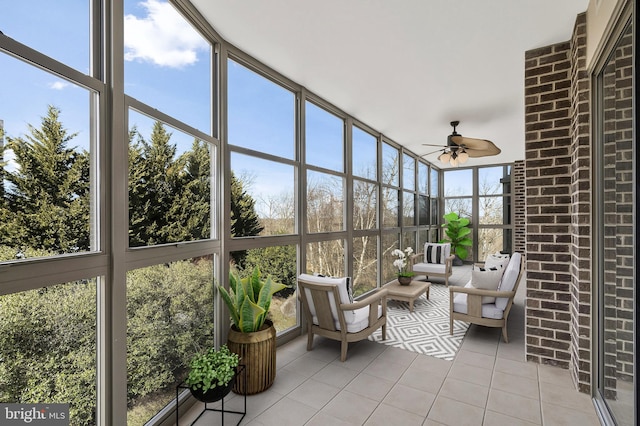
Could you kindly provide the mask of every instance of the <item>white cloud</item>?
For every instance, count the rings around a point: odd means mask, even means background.
[[[124,16],[125,50],[125,60],[131,61],[136,60],[152,63],[156,65],[175,68],[180,68],[195,63],[197,59],[197,51],[208,48],[208,44],[169,3],[156,0],[147,0],[140,3],[147,11],[147,16],[142,18],[132,15]]]
[[[51,89],[58,90],[62,90],[67,87],[71,86],[71,84],[65,81],[55,81],[57,82],[50,83],[49,86]]]

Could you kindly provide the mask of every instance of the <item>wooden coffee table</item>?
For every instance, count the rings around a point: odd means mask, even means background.
[[[399,284],[398,280],[394,280],[382,286],[388,290],[387,298],[393,300],[409,302],[410,312],[413,312],[414,301],[422,295],[426,293],[426,298],[429,299],[430,282],[418,281],[411,281],[411,284],[404,286]]]

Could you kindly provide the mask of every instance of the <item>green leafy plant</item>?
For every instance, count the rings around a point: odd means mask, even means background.
[[[217,287],[230,313],[233,324],[243,333],[259,331],[266,320],[273,294],[287,287],[282,284],[274,282],[269,275],[266,280],[261,280],[261,274],[259,268],[255,267],[251,275],[241,279],[239,274],[230,273],[229,281],[231,292],[230,294],[225,288],[219,285]]]
[[[446,223],[442,225],[448,238],[443,239],[441,242],[450,242],[452,251],[454,253],[461,259],[464,260],[468,255],[468,247],[472,246],[472,241],[468,235],[472,232],[468,227],[470,222],[468,218],[460,218],[457,213],[451,212],[443,216],[446,222]]]
[[[216,387],[225,386],[232,380],[236,373],[236,368],[239,363],[239,356],[231,352],[225,344],[217,351],[212,348],[203,354],[198,355],[193,358],[190,363],[190,370],[185,383],[193,389],[200,389],[204,392]]]

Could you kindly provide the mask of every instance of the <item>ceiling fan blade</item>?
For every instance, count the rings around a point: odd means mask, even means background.
[[[436,144],[423,144],[425,143],[421,144],[424,146],[428,146],[437,147],[446,148],[447,146],[448,145]]]
[[[470,158],[471,157],[475,158],[480,157],[491,156],[496,155],[500,153],[500,151],[497,147],[498,151],[497,154],[495,151],[491,150],[480,150],[468,148],[465,148],[465,153],[466,151]]]
[[[456,136],[451,136],[451,141],[457,144],[457,145],[465,147],[470,156],[478,157],[496,155],[500,154],[501,150],[492,142],[488,140],[465,137],[458,135],[454,135]],[[475,155],[471,155],[470,150],[473,150]]]
[[[425,157],[432,154],[443,151],[444,148],[442,148],[428,153],[426,154],[420,155],[420,157]]]

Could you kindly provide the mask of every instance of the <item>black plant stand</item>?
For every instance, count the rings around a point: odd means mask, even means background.
[[[237,411],[225,410],[224,406],[224,402],[225,396],[221,400],[221,409],[212,408],[208,408],[206,403],[204,403],[204,408],[195,420],[191,424],[191,425],[195,424],[200,417],[207,411],[215,411],[221,413],[222,426],[224,426],[224,413],[242,414],[240,418],[236,424],[238,426],[246,415],[246,391],[243,396],[244,398],[244,411]],[[182,381],[176,388],[176,426],[179,426],[179,395],[181,389],[189,389],[189,386]],[[239,375],[242,372],[244,376],[245,384],[246,382],[246,369],[245,365],[239,365],[236,374],[236,380]]]

